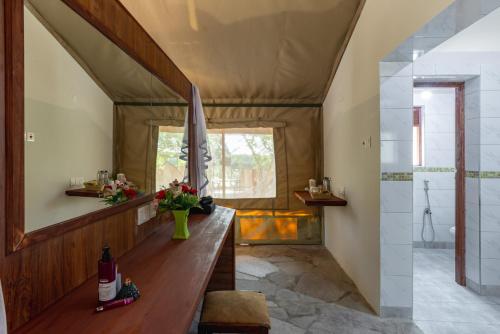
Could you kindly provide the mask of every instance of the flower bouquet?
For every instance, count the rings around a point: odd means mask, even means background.
[[[175,180],[166,188],[162,188],[157,194],[155,198],[154,203],[160,213],[171,211],[174,216],[176,225],[173,239],[188,239],[190,235],[187,225],[187,219],[191,208],[195,207],[199,207],[199,200],[197,196],[197,190],[184,183],[181,183]]]
[[[104,203],[108,205],[113,205],[122,203],[132,199],[135,199],[139,194],[134,185],[126,181],[124,182],[116,180],[111,184],[105,186],[103,191]]]

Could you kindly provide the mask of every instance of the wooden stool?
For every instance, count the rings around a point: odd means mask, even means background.
[[[198,328],[198,334],[225,333],[244,333],[267,334],[270,328],[270,321],[265,296],[263,293],[248,291],[214,291],[206,294],[204,301],[200,322]]]

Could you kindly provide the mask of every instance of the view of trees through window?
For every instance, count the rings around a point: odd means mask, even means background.
[[[209,185],[209,193],[216,198],[272,198],[276,196],[275,161],[272,129],[257,128],[255,129],[217,129],[209,130],[208,138],[212,156],[208,171]]]
[[[208,140],[212,156],[207,173],[210,182],[207,193],[216,198],[274,198],[276,194],[276,177],[273,135],[273,130],[269,128],[256,128],[244,129],[212,129],[208,131]],[[176,178],[180,180],[184,174],[185,162],[179,159],[179,155],[182,139],[183,128],[167,127],[161,127],[160,130],[158,146],[156,183],[158,188]]]

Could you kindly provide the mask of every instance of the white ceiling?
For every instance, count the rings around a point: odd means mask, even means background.
[[[499,8],[466,29],[432,50],[432,52],[500,52],[500,8]]]

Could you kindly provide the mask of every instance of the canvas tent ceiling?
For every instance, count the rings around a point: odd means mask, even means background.
[[[103,35],[61,1],[35,0],[28,0],[26,3],[29,9],[80,64],[94,80],[109,96],[114,102],[179,102],[184,100],[180,97]]]
[[[327,89],[335,60],[340,51],[361,0],[167,0],[120,0],[123,4],[164,50],[194,84],[199,86],[204,102],[229,103],[322,103]]]

